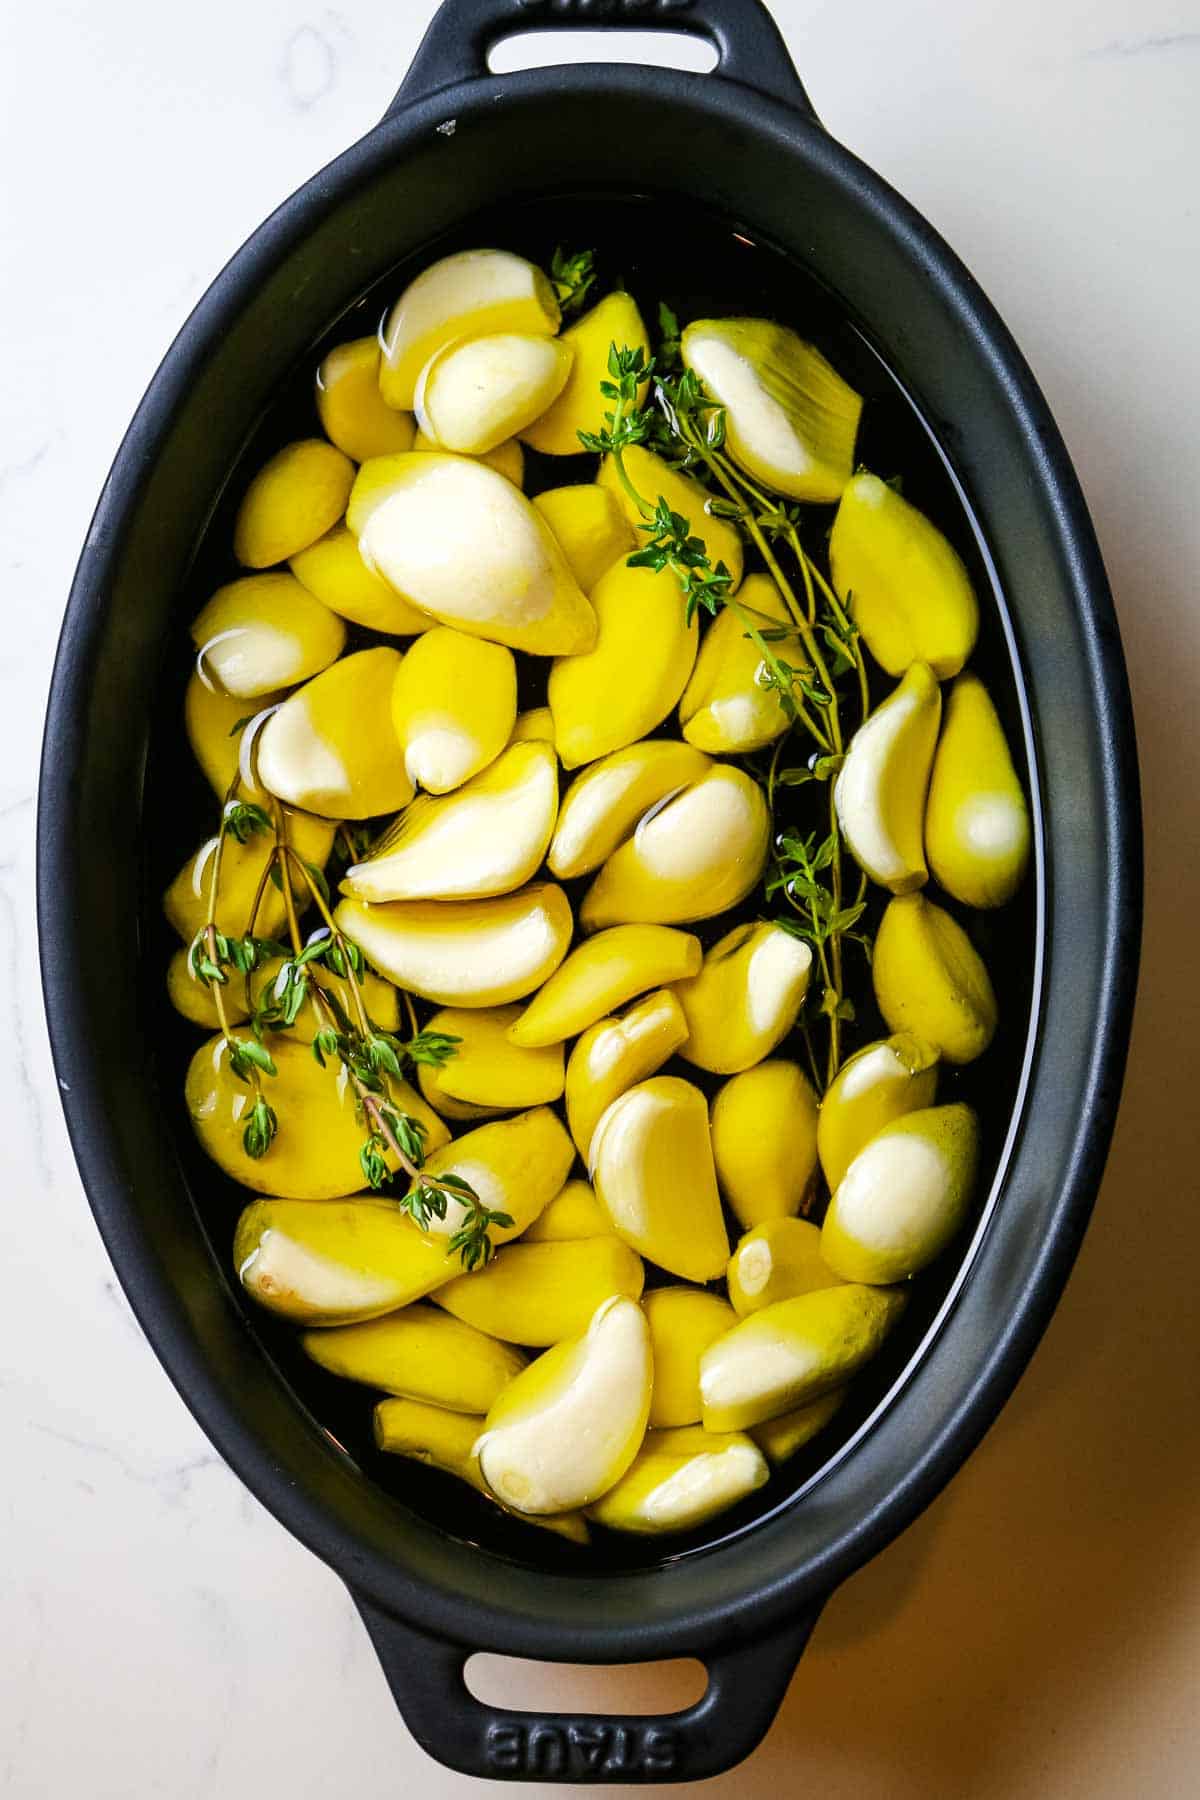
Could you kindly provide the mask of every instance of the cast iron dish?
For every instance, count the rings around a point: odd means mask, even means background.
[[[1140,836],[1135,754],[1124,670],[1106,578],[1077,482],[1040,392],[1000,321],[963,266],[911,209],[821,128],[759,0],[446,0],[384,121],[278,210],[216,280],[169,352],[131,426],[102,496],[72,590],[50,697],[39,811],[42,970],[55,1059],[76,1156],[104,1239],[143,1328],[202,1426],[259,1499],[349,1583],[409,1726],[430,1754],[467,1773],[517,1779],[648,1782],[706,1777],[744,1758],[766,1729],[827,1595],[916,1516],[968,1455],[1004,1401],[1047,1323],[1087,1223],[1114,1117],[1134,989],[1140,916]],[[996,1132],[1000,1166],[972,1241],[848,1438],[676,1555],[592,1564],[427,1502],[420,1469],[388,1491],[323,1425],[276,1360],[276,1342],[232,1282],[226,1238],[209,1237],[188,1176],[196,1165],[178,1092],[158,1073],[159,960],[144,956],[145,992],[127,977],[156,928],[142,854],[155,826],[145,778],[152,702],[187,625],[181,609],[200,535],[281,381],[376,282],[458,236],[505,242],[521,208],[628,204],[645,195],[671,198],[793,260],[876,350],[927,425],[977,535],[974,554],[995,592],[996,640],[1015,674],[1013,729],[1024,736],[1038,848],[1029,912],[1033,991],[1014,1065],[1017,1103]],[[710,1688],[695,1708],[668,1718],[566,1718],[497,1713],[470,1698],[461,1673],[476,1649],[554,1660],[610,1662],[696,1655],[709,1665]],[[721,57],[712,77],[607,64],[490,76],[487,50],[511,30],[637,22],[706,36]]]

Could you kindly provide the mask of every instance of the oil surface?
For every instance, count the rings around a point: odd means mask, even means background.
[[[252,1306],[235,1282],[229,1256],[235,1221],[248,1196],[209,1162],[195,1143],[182,1101],[184,1075],[199,1036],[165,1001],[165,969],[177,941],[162,919],[160,894],[183,861],[215,829],[219,807],[193,762],[182,727],[183,692],[193,663],[187,624],[216,587],[239,573],[231,554],[233,515],[250,476],[280,445],[320,432],[312,395],[315,366],[332,345],[372,333],[409,278],[441,254],[483,244],[502,245],[546,266],[556,245],[597,251],[597,296],[622,283],[635,295],[653,335],[658,304],[665,301],[684,323],[698,317],[751,313],[776,318],[815,342],[865,399],[857,460],[886,479],[899,476],[905,496],[935,521],[964,559],[981,600],[981,634],[971,664],[989,687],[1028,793],[1030,782],[1017,679],[1004,626],[1004,607],[967,505],[933,434],[875,346],[851,324],[835,299],[796,264],[733,223],[677,203],[590,196],[533,203],[474,221],[407,261],[350,306],[293,372],[248,442],[216,506],[180,599],[178,639],[166,648],[168,669],[152,734],[145,805],[144,904],[148,1009],[166,1114],[175,1121],[180,1154],[217,1266],[233,1286],[254,1335],[321,1428],[370,1479],[456,1536],[521,1561],[553,1566],[642,1567],[710,1546],[750,1525],[814,1479],[876,1407],[923,1340],[959,1269],[971,1230],[913,1284],[911,1304],[881,1356],[858,1377],[832,1426],[777,1473],[763,1490],[701,1531],[648,1542],[598,1530],[586,1551],[508,1519],[455,1479],[375,1451],[371,1430],[373,1394],[319,1370],[300,1351],[297,1330]],[[1035,887],[1032,873],[1014,902],[997,913],[972,913],[937,895],[966,928],[991,971],[1001,1004],[1000,1028],[988,1054],[965,1069],[943,1068],[938,1101],[966,1100],[979,1112],[983,1154],[975,1204],[981,1209],[993,1180],[1017,1099],[1030,1022],[1035,960]],[[867,966],[851,946],[847,988],[858,1010],[848,1049],[888,1033],[874,1006]],[[547,458],[526,451],[526,493],[593,477],[594,458]],[[777,824],[817,830],[827,791],[814,785],[781,789]],[[548,663],[519,656],[521,707],[542,703]],[[808,546],[821,557],[832,509],[809,509]],[[692,927],[707,945],[736,921],[729,914]],[[720,1080],[673,1061],[663,1073],[681,1073],[713,1093]],[[873,933],[887,897],[874,888],[866,926]],[[893,683],[873,671],[873,699],[882,699]],[[347,649],[373,640],[350,626]],[[737,916],[756,917],[763,909],[758,895]],[[586,883],[567,884],[574,905]],[[797,738],[792,763],[808,755]],[[655,735],[678,730],[670,718]]]

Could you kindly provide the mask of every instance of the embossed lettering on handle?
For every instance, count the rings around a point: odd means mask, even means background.
[[[485,1735],[485,1754],[489,1771],[499,1776],[518,1777],[524,1780],[583,1780],[599,1775],[633,1780],[685,1772],[680,1735],[659,1725],[638,1726],[607,1724],[592,1719],[531,1725],[492,1723]]]

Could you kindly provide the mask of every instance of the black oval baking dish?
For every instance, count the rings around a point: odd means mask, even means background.
[[[1116,1109],[1135,983],[1140,923],[1140,820],[1133,729],[1116,624],[1098,548],[1068,456],[1029,370],[970,274],[911,208],[821,128],[760,0],[446,0],[385,120],[270,217],[215,281],[164,360],[126,436],[96,511],[70,596],[48,708],[38,819],[41,956],[48,1017],[67,1121],[87,1193],[114,1264],[146,1333],[204,1430],[265,1505],[348,1582],[408,1724],[430,1754],[465,1772],[511,1779],[648,1782],[706,1777],[744,1758],[766,1729],[827,1595],[926,1506],[980,1439],[1032,1354],[1068,1275],[1093,1203]],[[145,846],[156,838],[154,703],[182,641],[205,528],[284,380],[377,285],[449,244],[534,234],[570,196],[573,219],[637,231],[648,207],[681,207],[719,243],[758,246],[845,321],[912,411],[965,520],[965,552],[992,595],[990,654],[1011,689],[1007,723],[1026,754],[1038,845],[1025,922],[1030,993],[1007,1051],[1010,1080],[991,1130],[997,1172],[970,1243],[936,1287],[848,1430],[738,1513],[670,1550],[591,1559],[445,1492],[444,1478],[409,1466],[390,1484],[324,1421],[320,1396],[293,1378],[280,1337],[248,1308],[228,1267],[228,1234],[198,1202],[201,1178],[174,1075],[161,1054],[159,958],[141,986],[126,977],[158,930]],[[709,1689],[695,1708],[663,1719],[497,1714],[467,1694],[462,1665],[478,1649],[551,1660],[616,1663],[695,1654],[709,1666]],[[492,43],[517,29],[634,23],[697,33],[720,53],[713,76],[611,64],[562,67],[496,77],[486,67]]]

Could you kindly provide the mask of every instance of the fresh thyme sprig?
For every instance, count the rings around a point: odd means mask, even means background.
[[[551,261],[550,276],[562,314],[567,317],[581,310],[596,280],[595,257],[594,252],[587,250],[570,255],[560,246],[554,251]]]

